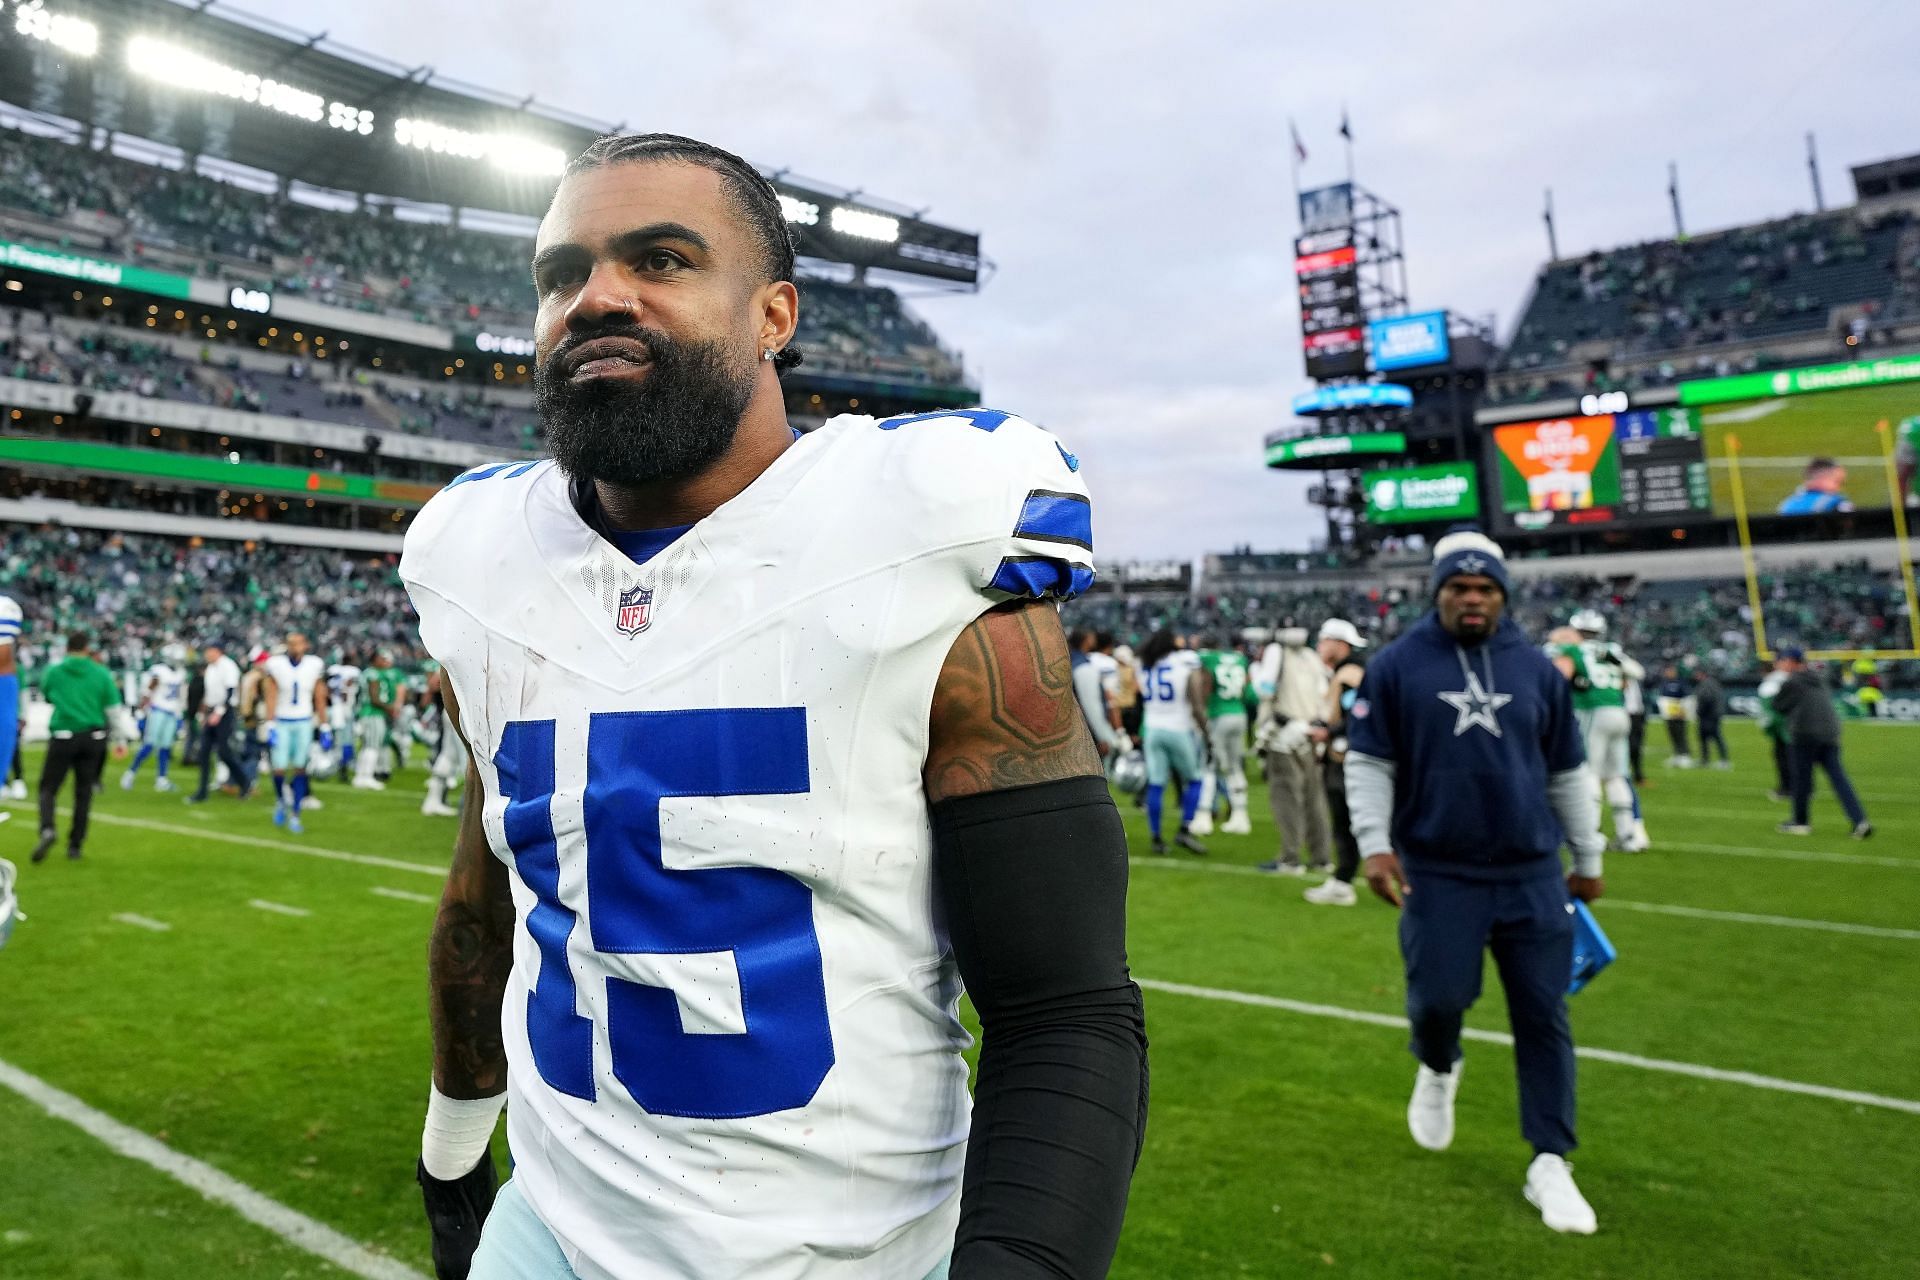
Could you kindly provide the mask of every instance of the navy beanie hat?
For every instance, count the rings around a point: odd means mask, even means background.
[[[1429,595],[1437,594],[1446,579],[1461,575],[1479,575],[1488,577],[1497,583],[1503,595],[1509,595],[1508,575],[1503,553],[1497,544],[1476,528],[1468,526],[1450,531],[1435,544]]]

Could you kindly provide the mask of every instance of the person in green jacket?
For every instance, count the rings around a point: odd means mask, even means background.
[[[87,831],[91,803],[107,757],[109,711],[122,705],[121,691],[111,672],[91,655],[91,637],[83,631],[68,636],[66,656],[47,670],[40,682],[41,693],[52,708],[49,745],[38,787],[40,832],[30,859],[37,864],[44,860],[57,839],[55,814],[58,797],[69,773],[73,773],[76,791],[68,840],[68,859],[80,860]]]

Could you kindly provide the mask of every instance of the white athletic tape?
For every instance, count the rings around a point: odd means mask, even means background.
[[[282,1239],[363,1280],[427,1280],[422,1274],[391,1258],[376,1254],[339,1232],[259,1192],[210,1165],[179,1152],[1,1059],[0,1083],[51,1115],[74,1125],[115,1151],[172,1177],[208,1199],[221,1203]]]

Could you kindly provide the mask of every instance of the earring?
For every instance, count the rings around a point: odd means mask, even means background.
[[[775,348],[763,348],[762,356],[763,360],[771,361],[776,354]]]

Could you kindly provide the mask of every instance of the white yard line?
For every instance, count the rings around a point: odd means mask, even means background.
[[[1765,1090],[1802,1095],[1920,1115],[1920,1101],[1788,1080],[1748,1072],[1655,1058],[1607,1049],[1577,1046],[1574,1053],[1581,1058]],[[1402,1017],[1249,993],[1140,978],[1138,984],[1147,990],[1341,1020],[1403,1031],[1408,1025]],[[1511,1046],[1513,1037],[1504,1033],[1469,1028],[1462,1030],[1462,1038],[1481,1042]]]
[[[307,917],[312,915],[310,910],[256,898],[248,901],[247,905],[258,910],[294,917]]]
[[[1743,924],[1752,924],[1904,940],[1920,940],[1920,930],[1887,927],[1795,917],[1729,911],[1627,900],[1606,896],[1597,905],[1602,914],[1614,908]],[[1243,864],[1215,863],[1188,860],[1176,861],[1166,857],[1136,857],[1129,858],[1134,865],[1165,869],[1258,876],[1285,885],[1305,884],[1308,878],[1274,875]]]
[[[1661,853],[1670,851],[1692,852],[1770,860],[1809,862],[1915,870],[1920,870],[1920,858],[1908,858],[1794,849],[1764,849],[1755,847],[1666,841],[1657,842],[1651,853],[1626,856],[1641,858],[1658,858]]]
[[[374,1253],[343,1234],[259,1192],[206,1163],[183,1154],[1,1059],[0,1084],[44,1110],[47,1114],[75,1125],[120,1155],[141,1162],[177,1180],[208,1199],[221,1203],[287,1242],[363,1280],[427,1280],[422,1274],[391,1258]]]
[[[248,836],[201,827],[179,825],[100,812],[96,807],[89,821],[188,837],[269,849],[311,857],[429,875],[443,879],[447,873],[447,867],[412,862],[327,848],[302,842]],[[12,802],[15,808],[29,808],[25,802]],[[64,817],[70,811],[63,807],[59,811]]]
[[[170,931],[172,926],[165,922],[134,913],[117,913],[110,917],[114,921],[156,932]]]
[[[395,900],[426,904],[434,904],[439,900],[430,895],[378,886],[370,888],[371,894]]]

